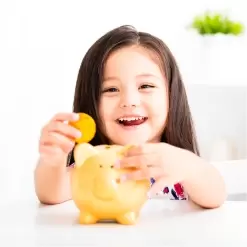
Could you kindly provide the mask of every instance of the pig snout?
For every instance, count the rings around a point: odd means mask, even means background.
[[[118,182],[116,178],[115,174],[113,170],[105,169],[103,168],[97,175],[95,178],[94,182],[94,186],[93,190],[94,196],[98,198],[99,199],[109,201],[107,200],[112,200],[116,197],[117,193],[118,186]]]

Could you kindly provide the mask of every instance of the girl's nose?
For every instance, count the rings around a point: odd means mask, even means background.
[[[138,107],[140,104],[140,97],[139,93],[127,93],[129,94],[122,95],[120,102],[120,107],[123,108],[127,108]]]
[[[133,104],[131,105],[124,105],[126,104],[122,105],[119,107],[124,108],[130,108],[135,107],[137,106]]]

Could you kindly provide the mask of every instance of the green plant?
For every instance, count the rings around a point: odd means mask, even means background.
[[[243,24],[239,22],[235,22],[231,20],[226,16],[223,15],[219,13],[212,13],[206,12],[205,14],[196,16],[193,21],[191,25],[192,28],[196,30],[199,34],[204,35],[213,35],[219,33],[226,34],[239,35],[243,33],[244,31],[244,26]]]

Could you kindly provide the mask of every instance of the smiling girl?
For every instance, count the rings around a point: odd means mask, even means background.
[[[225,200],[226,194],[224,181],[215,167],[200,158],[194,128],[185,90],[177,64],[171,52],[162,40],[148,33],[139,32],[130,26],[121,26],[107,33],[94,43],[85,55],[79,70],[74,96],[73,113],[58,113],[43,127],[40,142],[40,157],[35,172],[35,185],[37,196],[42,203],[51,204],[60,203],[71,199],[70,184],[70,173],[73,168],[73,159],[72,150],[75,144],[70,140],[81,135],[78,131],[65,123],[69,121],[75,121],[79,118],[76,113],[83,112],[92,116],[96,122],[97,128],[96,135],[90,143],[95,146],[106,144],[115,144],[119,145],[136,144],[126,154],[124,158],[116,163],[116,168],[127,167],[131,164],[136,164],[137,171],[124,175],[121,180],[150,178],[153,185],[150,191],[150,196],[160,191],[169,195],[171,199],[189,199],[202,207],[209,208],[219,207]],[[69,159],[69,167],[65,165]]]

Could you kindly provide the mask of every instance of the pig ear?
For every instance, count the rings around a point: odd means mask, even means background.
[[[74,149],[74,153],[75,167],[79,167],[82,166],[85,161],[85,160],[94,155],[98,153],[98,151],[91,145],[87,143],[80,143],[82,144],[77,144]]]
[[[124,156],[127,151],[135,145],[127,145],[122,148],[121,149],[118,153],[119,156]]]

